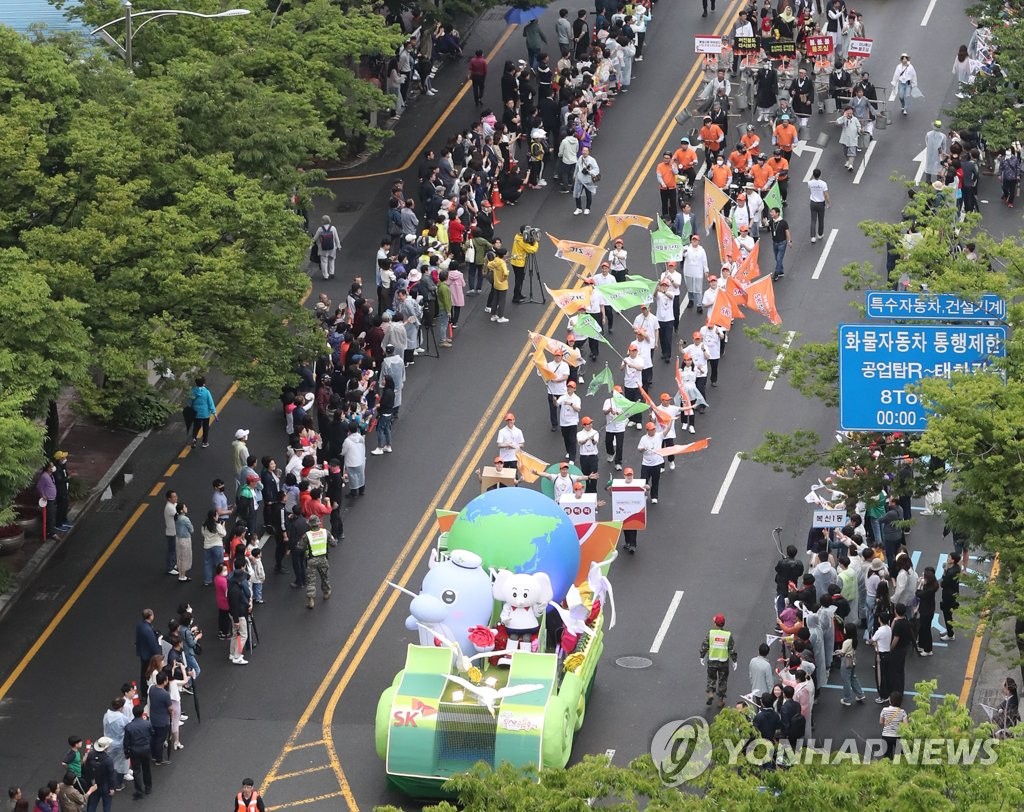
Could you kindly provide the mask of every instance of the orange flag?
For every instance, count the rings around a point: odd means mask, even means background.
[[[747,258],[740,263],[736,271],[735,276],[741,285],[747,285],[759,276],[760,272],[758,262],[760,241],[755,243],[754,248]]]
[[[560,349],[563,353],[564,360],[570,365],[577,368],[583,361],[582,353],[577,349],[565,343],[532,331],[528,331],[529,341],[535,349],[542,350],[551,353],[556,349]]]
[[[516,454],[519,470],[524,482],[528,483],[532,483],[538,480],[541,474],[545,472],[549,464],[536,457],[525,452],[517,451]]]
[[[680,396],[683,409],[685,414],[692,414],[693,410],[693,406],[683,384],[680,366],[678,356],[676,359],[675,375],[678,391]]]
[[[782,320],[776,308],[773,285],[771,277],[766,275],[749,285],[747,289],[747,306],[759,312],[773,324],[777,325],[781,324]]]
[[[653,218],[639,215],[625,214],[607,214],[606,219],[607,226],[609,233],[609,238],[614,240],[632,226],[639,226],[647,230],[653,221]]]
[[[582,288],[550,289],[545,283],[544,287],[556,305],[566,316],[570,316],[588,307],[594,287],[588,286]]]
[[[663,409],[656,405],[643,388],[641,386],[640,391],[643,400],[646,402],[653,412],[659,425],[663,428],[667,427],[671,423],[673,419],[672,415]]]
[[[735,241],[729,220],[720,211],[717,217],[716,232],[720,253],[720,261],[723,263],[734,261],[738,259],[739,249]]]
[[[452,526],[459,513],[458,511],[453,511],[441,509],[436,509],[435,511],[439,530],[442,532],[448,532]]]
[[[706,438],[688,444],[680,445],[676,445],[659,449],[655,449],[655,452],[662,456],[673,456],[679,454],[691,453],[703,450],[709,446],[710,438]]]
[[[704,177],[704,206],[705,234],[709,233],[712,225],[716,222],[716,218],[718,214],[730,200],[726,193],[713,184],[708,177]]]
[[[747,296],[746,289],[733,277],[731,276],[726,278],[726,291],[735,302],[741,306],[748,306],[746,296]]]
[[[546,381],[551,381],[556,377],[555,373],[548,368],[545,354],[543,349],[537,349],[532,357],[533,363],[541,377]]]
[[[709,312],[707,322],[708,326],[719,326],[726,330],[730,329],[734,318],[744,317],[739,308],[725,290],[720,288],[717,293],[715,301]]]

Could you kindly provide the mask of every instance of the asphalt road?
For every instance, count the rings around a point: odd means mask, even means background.
[[[471,472],[492,455],[500,416],[512,407],[533,454],[553,460],[561,453],[558,437],[548,431],[542,384],[524,370],[526,329],[560,335],[563,329],[551,306],[514,306],[507,326],[488,322],[481,298],[470,298],[454,346],[440,360],[422,356],[410,371],[392,455],[369,459],[367,494],[345,514],[347,540],[330,558],[336,597],[310,614],[285,578],[270,578],[258,620],[262,642],[246,668],[230,666],[215,638],[214,597],[195,580],[183,588],[162,572],[162,490],[173,486],[200,516],[208,504],[210,479],[231,474],[230,437],[236,427],[251,428],[250,449],[256,455],[283,453],[283,434],[276,410],[230,398],[209,449],[185,453],[179,425],[153,435],[133,461],[134,480],[84,526],[3,624],[0,651],[0,784],[20,783],[29,792],[57,775],[69,732],[96,739],[103,710],[122,682],[137,675],[132,629],[142,607],[152,606],[162,626],[182,598],[191,601],[211,637],[202,660],[202,723],[192,713],[173,766],[157,769],[149,810],[211,809],[227,803],[246,774],[267,785],[268,802],[277,808],[338,810],[403,800],[388,791],[372,744],[376,699],[405,659],[407,601],[382,583],[388,578],[418,585],[433,533],[433,509],[460,507],[477,492]],[[651,734],[667,720],[704,713],[703,676],[696,652],[712,615],[723,611],[739,647],[741,668],[731,679],[730,698],[747,692],[746,663],[772,624],[772,526],[785,526],[788,541],[803,539],[809,517],[806,478],[795,480],[747,461],[739,463],[717,515],[711,512],[735,455],[758,444],[766,430],[816,429],[825,437],[835,430],[835,415],[796,393],[782,380],[766,392],[766,376],[753,367],[759,350],[735,330],[708,413],[698,420],[698,437],[712,437],[709,450],[684,458],[663,479],[661,504],[652,507],[638,556],[618,562],[613,572],[620,622],[606,636],[607,651],[574,755],[612,750],[619,764],[647,750]],[[786,327],[809,340],[826,340],[838,321],[856,319],[838,269],[855,259],[880,262],[856,227],[862,219],[895,218],[905,193],[888,179],[895,171],[912,177],[928,124],[953,97],[949,67],[957,45],[970,34],[960,6],[943,8],[920,26],[929,4],[917,0],[910,6],[867,2],[861,8],[875,42],[870,68],[882,94],[900,50],[911,51],[925,94],[910,115],[882,131],[859,181],[845,172],[835,138],[818,160],[833,196],[825,229],[839,229],[828,253],[809,243],[805,188],[792,181],[788,218],[796,236],[776,298]],[[571,199],[555,190],[527,193],[518,207],[499,209],[503,237],[525,222],[570,240],[605,241],[600,215],[614,210],[654,214],[658,205],[652,162],[682,134],[671,118],[688,99],[692,84],[690,36],[713,28],[692,6],[661,4],[631,91],[607,114],[594,150],[604,177],[591,218],[573,217]],[[355,272],[369,278],[387,188],[401,166],[421,136],[438,122],[460,76],[448,70],[439,82],[443,94],[411,109],[386,153],[358,173],[377,176],[331,184],[337,198],[325,206],[343,217],[341,279],[325,288],[338,300]],[[815,710],[816,734],[836,739],[877,734],[875,707],[843,709],[835,691],[827,691]],[[960,693],[969,641],[959,640],[929,660],[908,662],[908,680],[937,676],[941,692]],[[924,567],[945,551],[939,520],[923,518],[911,537]],[[498,76],[503,60],[524,55],[517,30],[492,63],[488,99],[498,105]],[[651,275],[645,236],[634,230],[625,234],[635,272]],[[539,264],[544,282],[561,288],[571,269],[545,249]],[[995,201],[983,210],[994,233],[1015,232],[1020,222]],[[433,144],[474,116],[466,98],[440,123]],[[504,28],[492,14],[478,30],[472,48],[497,41]],[[658,653],[649,652],[676,591],[684,592]],[[670,366],[656,365],[653,393],[672,389]],[[624,654],[648,657],[652,666],[637,671],[614,665]],[[797,158],[792,177],[800,181],[812,157]],[[997,199],[995,180],[984,179],[981,198]],[[692,311],[680,321],[684,334],[700,325]],[[584,413],[599,414],[600,404],[586,398]]]

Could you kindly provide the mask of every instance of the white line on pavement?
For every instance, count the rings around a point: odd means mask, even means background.
[[[936,0],[930,0],[929,4],[920,24],[921,28],[927,26],[928,22],[936,4]]]
[[[684,593],[681,589],[675,592],[660,626],[650,649],[650,653],[655,654],[659,653],[661,647]]]
[[[923,149],[915,156],[914,161],[919,164],[915,176],[915,183],[920,183],[924,175],[927,156],[927,149]]]
[[[827,238],[821,255],[812,275],[812,280],[816,280],[820,278],[822,272],[838,232],[838,228],[832,228]]]
[[[702,164],[695,177],[695,180],[700,180],[705,175],[706,169],[706,164]]]
[[[781,363],[786,352],[790,347],[796,335],[796,331],[788,331],[786,341],[783,343],[781,351],[777,354],[776,362],[771,371],[767,381],[764,387],[764,391],[772,391],[774,383],[781,369]]]
[[[860,184],[861,180],[877,142],[872,140],[865,151],[863,157],[861,164],[857,171],[852,184]]]
[[[738,468],[741,458],[738,452],[734,457],[730,466],[711,510],[711,515],[718,515],[724,503],[729,488]]]
[[[892,102],[896,100],[897,95],[897,91],[896,87],[893,87],[893,88],[888,99],[889,102]]]

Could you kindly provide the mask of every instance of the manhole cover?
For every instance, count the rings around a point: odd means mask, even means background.
[[[351,213],[360,210],[364,204],[360,202],[337,201],[335,204],[335,211],[339,213]]]
[[[639,656],[624,656],[616,659],[616,665],[626,668],[633,669],[641,669],[650,667],[654,664],[651,659]]]

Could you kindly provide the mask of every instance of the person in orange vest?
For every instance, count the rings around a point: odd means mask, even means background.
[[[705,156],[706,170],[710,170],[723,146],[725,138],[725,133],[720,127],[712,122],[711,116],[705,115],[703,119],[703,125],[699,131],[699,135],[704,144],[705,152]]]
[[[752,163],[751,158],[744,145],[741,143],[729,154],[729,163],[733,173],[738,183],[745,183],[749,175],[750,168]]]
[[[691,191],[696,179],[696,165],[699,159],[697,152],[691,145],[688,137],[683,137],[680,141],[680,147],[676,149],[672,156],[673,162],[677,175],[681,175],[686,177],[689,188]]]
[[[782,201],[785,203],[787,199],[788,189],[789,162],[785,156],[783,149],[780,147],[775,149],[773,157],[768,160],[767,164],[779,186]]]
[[[677,197],[676,188],[676,173],[672,161],[672,156],[669,152],[665,152],[660,163],[656,165],[656,176],[658,183],[661,200],[662,218],[671,223],[675,220],[677,206],[676,201]]]
[[[794,146],[799,137],[797,128],[792,123],[789,115],[783,114],[780,118],[779,122],[776,126],[773,133],[776,146],[782,150],[783,156],[787,161],[791,160]]]
[[[768,164],[766,155],[762,153],[757,156],[757,160],[752,166],[750,172],[750,177],[755,190],[763,196],[767,187],[774,176],[772,168]]]
[[[241,790],[236,794],[234,812],[266,812],[264,802],[257,791],[254,788],[254,782],[252,778],[245,778],[242,782]]]
[[[749,123],[746,127],[746,132],[740,137],[740,142],[746,149],[748,154],[752,159],[758,154],[760,147],[760,138],[755,129],[755,125]]]
[[[732,172],[720,153],[716,158],[716,162],[710,169],[709,176],[713,184],[723,191],[727,189],[732,177]]]

